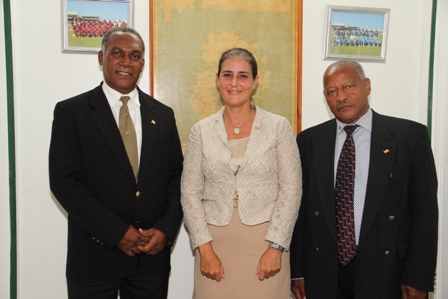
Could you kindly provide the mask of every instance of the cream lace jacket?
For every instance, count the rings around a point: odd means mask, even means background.
[[[301,165],[298,149],[292,129],[286,118],[268,112],[256,106],[256,114],[252,127],[246,151],[238,172],[235,176],[230,167],[231,152],[228,143],[228,139],[223,120],[224,106],[215,114],[198,122],[192,127],[184,159],[184,167],[181,184],[181,201],[184,213],[184,220],[190,237],[191,245],[193,249],[213,239],[206,224],[224,226],[229,223],[233,212],[233,201],[236,190],[239,196],[239,217],[245,225],[254,225],[270,221],[269,228],[265,239],[278,244],[285,248],[289,248],[292,234],[300,205],[302,189]]]

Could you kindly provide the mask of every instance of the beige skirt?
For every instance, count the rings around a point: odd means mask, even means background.
[[[207,278],[200,273],[200,258],[197,248],[195,252],[194,287],[193,299],[290,299],[290,269],[289,252],[283,252],[282,257],[282,264],[280,272],[274,276],[264,280],[260,281],[256,272],[258,264],[260,258],[267,248],[268,242],[264,240],[266,234],[269,226],[269,222],[253,226],[244,225],[241,221],[238,214],[238,209],[234,209],[231,221],[229,225],[221,227],[210,225],[208,226],[213,237],[212,245],[215,252],[221,260],[224,270],[225,278],[218,282]]]

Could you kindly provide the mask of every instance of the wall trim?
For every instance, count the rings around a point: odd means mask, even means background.
[[[11,11],[10,0],[3,0],[4,18],[4,25],[6,76],[7,114],[8,140],[8,153],[9,175],[9,195],[10,217],[10,299],[17,299],[17,243],[16,194],[16,178],[15,135],[14,102],[13,62],[11,19]]]
[[[436,25],[433,30],[435,42],[430,52],[434,55],[433,69],[434,77],[434,86],[430,93],[434,99],[432,111],[433,115],[432,119],[433,125],[432,144],[438,177],[439,186],[438,190],[439,212],[439,238],[437,264],[435,291],[433,298],[440,299],[446,298],[448,293],[448,286],[443,283],[448,278],[448,255],[446,251],[448,244],[447,230],[448,226],[448,205],[444,202],[444,198],[448,195],[448,159],[448,131],[446,130],[448,115],[448,106],[446,100],[448,96],[448,87],[446,83],[448,79],[448,74],[447,70],[448,64],[448,56],[447,52],[448,48],[448,1],[437,1],[433,0],[438,10],[434,11],[433,19],[437,15],[437,20]]]
[[[434,51],[435,47],[436,31],[436,27],[437,5],[437,0],[433,0],[432,6],[431,25],[430,53],[429,62],[429,66],[428,89],[428,94],[427,117],[427,124],[430,137],[432,130],[432,119],[433,95],[434,73],[434,58],[435,54]]]

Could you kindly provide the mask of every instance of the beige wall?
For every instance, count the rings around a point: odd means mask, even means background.
[[[22,1],[10,0],[12,13],[15,98],[18,229],[18,298],[66,298],[65,267],[66,243],[66,215],[51,195],[48,184],[47,159],[53,108],[56,102],[92,88],[103,79],[95,55],[61,53],[61,0]],[[323,71],[332,62],[322,60],[322,55],[325,13],[325,4],[335,5],[390,8],[389,32],[386,63],[363,63],[367,75],[372,81],[371,105],[377,112],[407,118],[426,123],[431,5],[430,0],[341,0],[337,1],[317,0],[304,0],[303,39],[303,129],[331,118],[324,102],[321,79]],[[0,263],[0,298],[8,298],[9,276],[9,245],[7,147],[6,125],[5,74],[0,72]],[[169,299],[189,299],[192,291],[192,274],[193,260],[185,230],[182,229],[173,254]],[[137,0],[135,8],[135,27],[149,44],[149,1]],[[147,67],[138,85],[145,91],[149,91],[149,72]],[[0,17],[0,56],[4,58],[3,13]],[[0,69],[4,70],[4,59],[0,58]],[[45,20],[39,19],[35,16],[45,16]],[[145,58],[149,63],[148,52]]]

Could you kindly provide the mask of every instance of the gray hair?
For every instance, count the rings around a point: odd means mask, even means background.
[[[102,40],[101,46],[101,50],[104,54],[109,44],[109,39],[112,34],[117,32],[128,33],[135,35],[141,40],[142,44],[142,52],[144,55],[145,49],[145,44],[141,36],[135,29],[128,27],[114,27],[114,28],[106,32]]]
[[[348,65],[352,66],[354,69],[356,73],[361,80],[362,81],[364,81],[366,78],[363,68],[359,62],[352,60],[340,60],[331,64],[326,70],[324,74],[324,78],[325,77],[327,73],[331,70],[335,69],[341,66]]]
[[[226,60],[230,58],[242,58],[246,60],[249,64],[251,66],[253,78],[255,79],[258,73],[257,63],[252,53],[245,49],[241,48],[233,48],[223,52],[219,61],[218,70],[218,76],[219,76],[221,69],[222,63]]]

